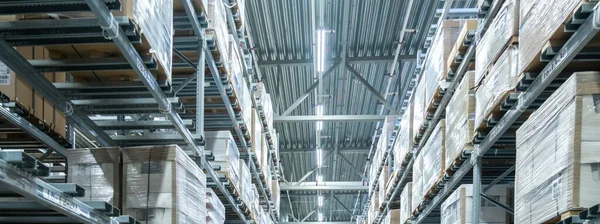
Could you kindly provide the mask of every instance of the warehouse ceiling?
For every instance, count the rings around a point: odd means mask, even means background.
[[[314,115],[317,102],[317,91],[307,91],[317,81],[313,66],[314,27],[311,20],[314,11],[317,26],[330,31],[326,36],[325,71],[333,67],[333,72],[323,78],[323,90],[319,95],[324,106],[324,115],[378,115],[383,108],[383,116],[391,113],[359,78],[349,72],[355,69],[377,93],[387,98],[387,102],[396,110],[401,111],[403,99],[407,96],[408,84],[415,73],[419,51],[426,52],[425,44],[435,29],[430,29],[437,21],[436,13],[443,8],[444,2],[440,0],[415,0],[408,10],[409,0],[393,1],[369,0],[315,0],[314,10],[309,0],[288,0],[282,1],[260,0],[247,0],[248,29],[253,42],[252,47],[260,69],[258,76],[267,87],[267,92],[271,94],[275,114],[292,116],[303,115]],[[342,122],[324,122],[321,138],[324,159],[322,172],[324,181],[362,181],[362,174],[378,123],[374,121],[346,121]],[[316,163],[315,155],[316,133],[316,122],[279,122],[275,124],[279,136],[282,169],[285,182],[314,182]],[[328,193],[322,210],[325,221],[350,221],[353,214],[360,215],[364,198],[356,193],[342,192]],[[316,221],[317,196],[315,191],[290,192],[290,201],[286,194],[282,194],[281,205],[282,220],[289,214],[289,221],[301,220]],[[451,8],[466,8],[475,6],[477,0],[465,1],[456,0]],[[398,64],[391,75],[394,53],[400,42],[401,46]],[[403,22],[409,12],[404,38],[400,40]],[[347,63],[352,68],[348,69],[342,63],[345,49]],[[385,94],[389,82],[389,93]],[[342,35],[347,28],[347,36]],[[294,103],[302,102],[294,108]],[[304,99],[304,93],[310,93]]]

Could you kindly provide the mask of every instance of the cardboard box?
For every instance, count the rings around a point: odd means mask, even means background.
[[[512,92],[513,92],[518,82],[517,64],[518,60],[517,55],[518,51],[516,47],[511,46],[502,54],[486,76],[482,78],[481,84],[477,87],[475,95],[476,104],[475,115],[474,131],[485,125],[485,123],[489,117],[503,101]]]
[[[420,152],[420,154],[414,158],[412,177],[412,183],[411,202],[411,206],[412,210],[411,213],[418,210],[419,206],[424,200],[424,194],[425,194],[423,186],[423,157]]]
[[[239,168],[240,176],[239,180],[236,184],[239,189],[239,193],[241,194],[242,201],[249,207],[251,204],[252,200],[252,191],[251,184],[252,178],[251,173],[248,167],[243,159],[239,159]]]
[[[206,204],[207,212],[206,219],[206,223],[224,223],[225,219],[225,208],[223,204],[213,190],[209,188],[206,188],[206,199],[207,203]]]
[[[399,223],[401,224],[405,224],[412,216],[413,207],[412,206],[412,194],[413,190],[412,186],[412,182],[410,182],[406,184],[406,185],[403,189],[400,196],[400,216]]]
[[[279,215],[280,207],[280,196],[281,198],[280,189],[280,185],[278,180],[273,180],[271,181],[272,189],[272,198],[275,209],[275,210]]]
[[[400,209],[389,210],[388,212],[384,218],[384,219],[382,223],[385,224],[395,224],[399,223],[400,219]]]
[[[444,175],[445,171],[445,140],[446,139],[445,132],[445,119],[441,119],[435,127],[431,135],[423,147],[422,151],[420,152],[418,156],[423,158],[422,176],[423,180],[423,185],[422,187],[424,191],[423,193],[427,193],[427,191],[435,186]]]
[[[214,166],[219,165],[221,168],[220,173],[224,173],[231,182],[235,183],[239,183],[239,152],[237,146],[233,137],[230,131],[207,131],[205,133],[206,143],[205,148],[205,152],[211,152],[215,159],[210,163]],[[240,190],[237,185],[234,184],[236,188],[236,190]]]
[[[413,106],[413,125],[412,123],[413,131],[413,136],[416,140],[420,135],[420,128],[425,124],[425,118],[427,111],[425,100],[426,94],[426,88],[425,74],[420,79],[420,80],[416,87],[414,87],[413,98],[412,102]]]
[[[186,153],[176,145],[167,146],[151,146],[131,147],[123,149],[123,188],[126,193],[123,202],[123,208],[124,214],[133,215],[139,222],[156,224],[163,223],[202,223],[206,221],[206,177],[204,173]]]
[[[446,169],[450,167],[455,160],[460,157],[462,152],[467,149],[472,149],[472,144],[475,116],[475,95],[473,90],[474,82],[474,71],[468,71],[459,84],[446,108],[446,122],[447,126],[446,130],[445,153],[445,165]]]
[[[571,210],[577,210],[589,207],[600,203],[600,181],[598,168],[600,164],[600,137],[599,133],[600,121],[600,113],[598,109],[598,98],[600,94],[600,72],[583,72],[574,74],[539,107],[517,131],[517,145],[515,195],[515,223],[530,223],[547,221],[558,215]]]
[[[393,147],[394,155],[394,172],[399,172],[403,162],[408,161],[408,157],[412,155],[412,151],[414,142],[413,131],[413,103],[409,103],[403,116],[400,122],[396,143]]]
[[[77,184],[85,189],[85,196],[77,199],[83,201],[102,201],[107,202],[119,208],[121,204],[121,174],[122,172],[120,168],[121,156],[119,148],[87,148],[85,149],[77,149],[67,150],[68,163],[67,182]]]
[[[386,190],[390,175],[388,166],[384,166],[380,175],[379,178],[378,188],[379,188],[378,192],[379,194],[379,198],[384,199],[386,198],[387,192]]]
[[[476,67],[475,82],[476,84],[480,83],[485,74],[488,72],[490,67],[496,63],[496,61],[504,51],[508,45],[513,44],[514,40],[519,34],[519,2],[522,0],[506,0],[503,4],[484,35],[481,39],[477,46],[476,53]],[[523,43],[521,41],[521,47],[523,47]]]
[[[471,184],[466,184],[458,187],[441,205],[441,224],[468,224],[472,223],[471,219],[473,210],[472,201],[473,203],[473,190]],[[492,204],[486,200],[482,200],[480,214],[480,223],[491,224],[508,224],[512,223],[511,215],[502,208]],[[511,189],[506,185],[494,185],[492,188],[485,192],[486,196],[491,198],[498,202],[510,206],[511,202]]]

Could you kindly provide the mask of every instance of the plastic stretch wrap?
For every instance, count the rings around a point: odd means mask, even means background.
[[[225,173],[230,181],[234,183],[237,183],[239,179],[239,152],[236,144],[230,131],[206,131],[205,134],[206,141],[205,152],[212,152],[215,159],[210,163],[214,166],[217,165],[221,167],[221,173]],[[240,190],[237,185],[234,185],[238,191]]]
[[[252,115],[252,121],[250,126],[252,141],[252,146],[250,150],[255,153],[256,156],[258,161],[258,165],[262,167],[262,160],[261,162],[260,157],[262,154],[262,142],[263,138],[261,136],[263,128],[263,125],[261,121],[257,110],[253,108],[251,109]]]
[[[445,138],[445,120],[442,118],[436,126],[431,135],[425,144],[422,151],[418,155],[423,158],[422,176],[423,180],[423,187],[424,193],[433,187],[443,177],[445,170],[444,164]]]
[[[278,135],[276,129],[273,128],[271,132],[272,139],[273,143],[273,151],[275,156],[274,160],[280,161],[279,160],[279,146]]]
[[[480,81],[488,70],[495,62],[497,58],[501,55],[509,42],[510,41],[519,34],[519,0],[506,0],[504,3],[477,46],[476,53],[476,66],[475,83],[479,83]]]
[[[169,223],[206,223],[206,176],[190,157],[176,145],[168,146],[148,146],[123,148],[123,186],[124,191],[123,212],[134,217],[142,223],[162,224]]]
[[[237,183],[242,200],[248,207],[251,205],[253,193],[252,190],[251,182],[252,178],[251,173],[248,167],[248,166],[243,159],[239,159],[239,169],[240,175],[239,182]]]
[[[414,90],[412,104],[413,102],[413,136],[416,137],[420,134],[419,130],[425,121],[426,106],[425,101],[425,87],[426,85],[425,80],[425,76],[422,76],[417,86]]]
[[[376,196],[373,196],[373,203],[371,203],[369,208],[367,216],[368,216],[368,223],[373,223],[376,217],[378,216],[379,212],[379,203],[378,196],[374,195]]]
[[[399,223],[402,224],[406,223],[411,217],[412,215],[412,190],[412,182],[410,182],[406,184],[406,185],[403,189],[400,196],[400,219]]]
[[[423,189],[423,155],[422,157],[423,152],[420,152],[414,159],[412,173],[412,182],[411,203],[411,207],[413,211],[417,210],[419,205],[423,202],[425,193]]]
[[[214,58],[217,60],[221,60],[224,66],[230,65],[228,59],[229,59],[228,44],[229,40],[228,35],[228,29],[227,25],[226,12],[223,4],[221,0],[208,0],[208,4],[207,17],[209,20],[209,26],[205,29],[205,33],[216,42],[216,46],[220,53],[220,58]]]
[[[511,45],[500,57],[489,73],[484,77],[481,84],[477,87],[475,95],[476,102],[475,121],[474,128],[476,129],[481,126],[487,119],[488,115],[493,112],[494,108],[502,102],[513,90],[518,83],[517,62],[517,48]]]
[[[531,223],[545,221],[550,219],[569,210],[589,207],[600,203],[600,134],[600,73],[594,72],[585,72],[574,74],[557,90],[529,118],[517,131],[517,144],[515,198],[515,223]]]
[[[371,188],[375,184],[377,180],[376,175],[380,167],[383,155],[383,151],[377,149],[373,156],[372,161],[372,162],[370,165],[369,185]]]
[[[474,129],[475,113],[475,95],[473,91],[474,81],[474,72],[468,71],[457,87],[446,109],[446,136],[447,138],[445,144],[445,167],[449,168],[453,162],[460,156],[463,150],[472,148],[472,134]]]
[[[378,180],[379,181],[378,185],[379,191],[378,189],[379,198],[383,200],[384,199],[386,198],[387,193],[386,189],[389,178],[390,177],[389,168],[388,166],[384,166]]]
[[[473,209],[472,203],[473,199],[473,190],[471,184],[466,184],[458,187],[441,205],[441,224],[465,224],[472,223],[471,221]],[[480,224],[509,224],[512,220],[509,213],[508,213],[503,209],[490,203],[488,200],[482,200],[480,214]],[[505,205],[510,205],[510,188],[506,185],[495,185],[484,193],[485,195],[490,198]]]
[[[150,51],[162,66],[166,75],[170,76],[171,72],[172,64],[173,32],[173,0],[156,0],[152,1],[140,0],[121,0],[123,7],[123,9],[128,15],[131,8],[133,12],[133,19],[149,44],[151,48]]]
[[[521,10],[521,24],[519,36],[520,47],[519,52],[519,73],[524,72],[531,63],[538,60],[539,54],[546,43],[550,40],[555,37],[555,31],[559,30],[558,35],[562,34],[562,23],[566,21],[572,14],[576,8],[584,0],[547,0],[543,1],[521,0],[523,7]],[[559,40],[564,38],[557,37]]]
[[[405,112],[400,122],[400,126],[397,137],[396,143],[393,148],[394,152],[394,169],[396,173],[399,170],[404,161],[408,161],[407,158],[413,147],[413,139],[414,141],[413,134],[413,103],[409,103]]]
[[[279,213],[280,205],[280,185],[278,180],[273,180],[271,181],[272,187],[272,199],[275,209],[276,212]]]
[[[383,223],[390,224],[395,224],[399,223],[400,219],[400,209],[396,209],[392,210],[389,210],[385,217],[383,221]]]
[[[207,211],[207,215],[206,217],[207,223],[216,223],[214,224],[220,223],[224,223],[225,219],[225,208],[224,206],[218,197],[212,189],[208,188],[206,188],[206,198],[207,202],[206,207]]]
[[[448,84],[446,80],[447,74],[447,63],[448,57],[452,50],[460,32],[462,27],[461,25],[461,21],[450,20],[442,21],[440,31],[433,41],[427,61],[425,62],[423,76],[425,76],[426,85],[425,86],[426,91],[425,98],[425,103],[426,107],[431,104],[436,90],[440,89],[446,89]]]
[[[107,202],[115,206],[119,206],[120,202],[120,184],[121,172],[119,168],[120,160],[120,152],[119,148],[93,148],[91,149],[81,149],[67,150],[68,156],[68,182],[77,184],[85,189],[85,196],[77,199],[84,201],[102,201]]]
[[[267,108],[262,110],[264,111],[267,121],[267,124],[268,128],[272,129],[274,127],[273,122],[273,117],[274,115],[272,103],[271,96],[270,94],[266,94],[265,100],[263,106]]]

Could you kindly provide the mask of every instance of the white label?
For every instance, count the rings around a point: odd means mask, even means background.
[[[10,70],[4,63],[0,62],[0,85],[10,85]]]

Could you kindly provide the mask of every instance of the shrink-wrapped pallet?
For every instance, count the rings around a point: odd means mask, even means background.
[[[238,183],[239,179],[239,152],[236,144],[230,131],[206,131],[205,134],[206,144],[205,148],[205,152],[211,152],[214,157],[214,161],[210,161],[213,166],[220,166],[221,170],[218,172],[226,175],[227,179],[233,183]],[[238,185],[234,184],[235,189],[239,192],[240,190]]]
[[[472,149],[472,134],[474,129],[475,111],[475,95],[473,91],[474,81],[474,72],[468,71],[459,84],[446,109],[446,136],[447,138],[445,142],[445,165],[446,169],[450,168],[453,162],[459,157],[464,150]]]
[[[202,171],[188,155],[176,145],[167,146],[147,146],[123,148],[123,213],[134,217],[142,223],[150,224],[181,223],[206,223],[206,177]]]
[[[484,125],[489,116],[506,98],[514,89],[518,83],[517,62],[517,48],[511,45],[500,57],[491,69],[491,70],[483,79],[480,85],[477,86],[475,96],[476,103],[475,116],[474,131],[477,131],[478,128]]]
[[[208,224],[223,224],[225,220],[225,208],[223,204],[213,190],[209,188],[206,188],[206,201],[207,199],[206,208],[207,209],[206,222]]]
[[[473,210],[472,201],[473,203],[473,188],[471,184],[465,184],[458,187],[441,205],[441,224],[468,224],[472,223],[471,219]],[[509,214],[502,208],[490,203],[486,200],[482,200],[480,214],[480,224],[508,224],[513,222]],[[510,193],[511,189],[506,185],[495,185],[484,193],[488,197],[505,205],[511,205]]]
[[[517,131],[517,146],[515,192],[515,223],[535,223],[549,220],[568,211],[586,208],[600,203],[600,180],[599,176],[600,158],[600,109],[600,72],[583,72],[574,74],[539,107]]]
[[[280,185],[278,180],[273,180],[271,181],[272,189],[272,200],[275,208],[273,209],[278,213],[279,213],[280,205]]]
[[[445,169],[444,163],[445,139],[446,139],[445,132],[445,121],[443,118],[435,127],[429,138],[423,147],[423,149],[418,155],[423,158],[422,168],[423,172],[422,174],[423,182],[422,188],[426,194],[429,189],[433,188],[444,175]]]
[[[412,216],[412,186],[412,182],[410,182],[406,184],[406,185],[403,189],[400,196],[400,214],[399,223],[401,224],[405,224]]]
[[[368,223],[374,223],[375,218],[379,215],[380,210],[379,209],[379,203],[378,196],[373,196],[373,203],[370,204],[367,216],[368,218]]]
[[[267,137],[265,132],[262,132],[261,136],[261,155],[259,161],[260,166],[261,164],[261,169],[263,173],[265,176],[270,174],[269,157],[269,145]]]
[[[121,172],[120,167],[120,152],[119,148],[87,148],[85,149],[79,149],[67,150],[68,164],[68,169],[67,182],[77,184],[85,190],[85,196],[77,199],[83,201],[101,201],[109,203],[116,207],[120,207]]]
[[[251,133],[252,145],[250,149],[255,155],[257,158],[259,169],[262,165],[262,162],[260,158],[262,154],[262,143],[263,137],[262,139],[263,124],[261,121],[260,116],[255,108],[251,108],[252,114],[252,121],[250,127]]]
[[[524,0],[506,0],[495,17],[476,48],[476,66],[475,83],[479,83],[483,77],[489,70],[490,67],[495,64],[497,59],[503,52],[507,45],[512,43],[519,34],[519,2]]]
[[[447,63],[448,57],[451,52],[454,45],[455,44],[461,29],[461,21],[453,20],[447,20],[443,21],[429,51],[429,56],[425,62],[423,75],[425,78],[426,85],[425,87],[426,91],[425,98],[425,108],[429,107],[434,99],[435,95],[440,95],[439,90],[447,88],[447,70],[448,66]]]
[[[220,57],[214,59],[221,61],[225,66],[229,65],[229,55],[230,53],[228,47],[229,40],[228,31],[226,12],[222,1],[218,0],[208,0],[207,18],[209,21],[209,26],[205,30],[205,32],[209,38],[211,38],[216,43],[217,49],[220,53]]]
[[[389,210],[384,218],[382,222],[384,224],[395,224],[399,223],[400,219],[400,209],[395,209],[393,210]]]
[[[537,60],[542,49],[548,41],[555,38],[559,39],[563,39],[564,33],[562,25],[566,20],[572,16],[577,6],[586,0],[547,0],[543,1],[527,0],[521,0],[520,18],[521,22],[519,37],[520,46],[519,51],[519,65],[518,72],[521,73],[525,72],[529,66]]]
[[[413,97],[413,125],[412,123],[413,131],[413,137],[416,138],[419,136],[421,127],[424,125],[426,112],[425,94],[425,87],[426,85],[425,80],[425,76],[421,76],[420,80],[414,90]]]
[[[413,103],[409,103],[405,112],[400,122],[399,129],[396,142],[393,149],[394,159],[394,172],[399,172],[403,162],[408,162],[409,155],[411,157],[413,146]]]
[[[251,200],[253,195],[251,183],[252,177],[249,168],[246,163],[243,159],[239,159],[239,168],[240,176],[239,181],[237,184],[239,189],[239,193],[241,196],[242,201],[246,206],[250,207],[252,200]]]
[[[425,193],[423,187],[423,160],[422,151],[414,159],[412,171],[412,181],[411,204],[412,211],[416,211],[419,207],[420,204],[424,201]],[[421,147],[421,151],[424,149]]]
[[[379,198],[383,200],[386,198],[387,193],[386,189],[389,179],[389,177],[390,171],[388,166],[384,166],[382,169],[380,176],[379,175],[378,185],[379,191],[378,189]]]

